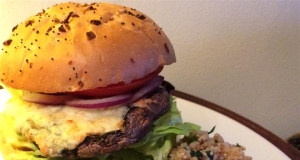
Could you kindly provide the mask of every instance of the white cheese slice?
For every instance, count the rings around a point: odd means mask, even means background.
[[[123,118],[129,109],[125,106],[116,106],[107,108],[93,109],[78,108],[67,106],[48,106],[25,102],[18,98],[11,98],[5,106],[3,114],[13,117],[16,121],[14,126],[17,133],[22,135],[32,142],[35,142],[39,147],[44,156],[61,156],[61,151],[65,149],[71,150],[76,148],[76,146],[84,140],[87,135],[101,135],[108,132],[120,129],[123,123]]]

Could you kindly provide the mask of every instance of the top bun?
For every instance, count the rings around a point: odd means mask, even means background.
[[[172,45],[166,35],[156,23],[144,14],[134,9],[112,4],[104,3],[81,4],[77,3],[63,3],[54,6],[35,15],[30,17],[25,21],[13,28],[12,35],[3,44],[3,48],[0,57],[0,82],[9,87],[34,92],[54,93],[61,92],[71,92],[103,87],[121,82],[129,83],[133,80],[141,78],[156,70],[158,68],[176,61],[174,50]]]

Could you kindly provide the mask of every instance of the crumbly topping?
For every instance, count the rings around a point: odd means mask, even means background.
[[[173,147],[171,151],[169,156],[169,160],[251,160],[252,158],[248,156],[245,155],[244,150],[245,152],[245,147],[244,147],[239,144],[231,144],[227,142],[224,141],[223,137],[219,134],[217,133],[213,135],[213,137],[208,136],[210,133],[206,131],[197,131],[199,132],[192,133],[189,137],[185,137],[179,141],[179,142],[176,147]]]

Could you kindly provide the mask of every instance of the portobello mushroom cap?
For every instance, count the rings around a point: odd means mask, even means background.
[[[145,137],[149,131],[153,122],[166,113],[170,108],[170,91],[174,89],[174,88],[170,83],[165,81],[161,86],[164,86],[157,89],[151,94],[147,97],[139,100],[133,103],[128,105],[129,109],[124,118],[124,125],[122,129],[114,131],[109,132],[100,136],[87,136],[83,142],[78,145],[76,149],[72,150],[64,150],[63,155],[69,159],[84,158],[89,158],[98,156],[102,154],[114,152],[127,147],[139,141]]]

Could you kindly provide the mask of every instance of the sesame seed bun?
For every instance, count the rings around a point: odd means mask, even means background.
[[[54,6],[35,15],[30,17],[25,21],[14,27],[11,35],[3,44],[4,47],[0,56],[0,82],[9,87],[34,92],[54,93],[61,92],[71,92],[103,87],[121,82],[129,83],[134,80],[142,78],[154,71],[159,67],[170,64],[176,61],[175,55],[172,45],[166,35],[158,25],[146,15],[134,9],[112,4],[104,3],[83,4],[75,3],[62,3]]]

